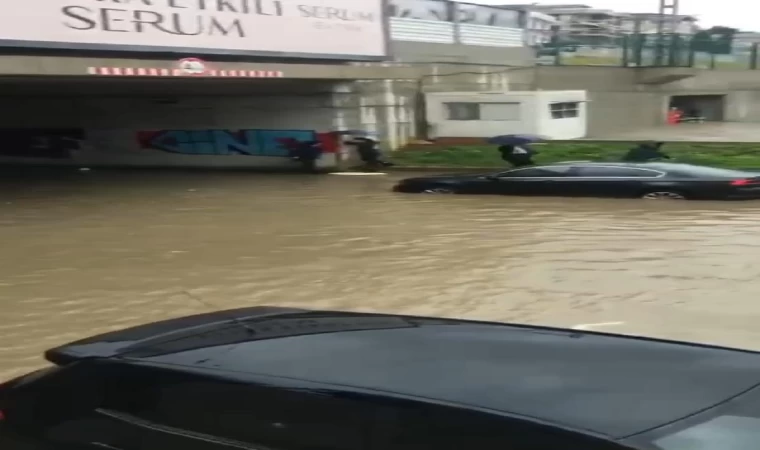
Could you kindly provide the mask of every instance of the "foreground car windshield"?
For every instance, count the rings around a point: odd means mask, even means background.
[[[656,446],[664,450],[753,450],[760,449],[760,418],[737,416],[720,416],[706,422],[659,439],[654,442]]]
[[[652,432],[646,440],[659,449],[666,450],[760,450],[760,390],[756,388],[751,391],[733,400],[726,404],[705,412],[698,416]]]

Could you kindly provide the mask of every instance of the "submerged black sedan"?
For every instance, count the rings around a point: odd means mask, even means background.
[[[756,450],[760,441],[760,353],[709,346],[555,328],[439,318],[266,307],[255,307],[167,320],[97,336],[49,350],[45,357],[55,365],[0,385],[0,448],[34,450],[414,450]]]
[[[394,187],[394,191],[410,193],[491,194],[498,195],[637,198],[652,199],[708,199],[719,200],[760,198],[760,172],[751,172],[687,164],[658,162],[642,163],[607,162],[566,162],[520,168],[494,173],[444,175],[404,179]]]

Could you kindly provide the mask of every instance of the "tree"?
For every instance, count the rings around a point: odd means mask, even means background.
[[[730,27],[715,26],[709,29],[699,31],[692,37],[692,50],[699,52],[704,52],[719,55],[723,55],[732,53],[732,49],[734,37],[738,30]]]

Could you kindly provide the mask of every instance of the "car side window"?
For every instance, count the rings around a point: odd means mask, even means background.
[[[570,166],[554,167],[545,166],[541,167],[533,167],[516,169],[498,174],[498,178],[519,178],[548,177],[564,177],[569,175],[571,168]]]
[[[214,437],[269,447],[279,450],[362,450],[368,423],[361,404],[357,401],[345,399],[329,393],[304,390],[290,390],[202,377],[179,377],[165,373],[152,375],[154,383],[132,378],[122,385],[124,395],[116,394],[106,406],[115,411],[125,413],[156,424]],[[129,382],[137,381],[130,389]]]
[[[661,176],[663,173],[653,170],[623,167],[603,166],[593,166],[581,167],[583,166],[577,168],[577,176],[582,177],[587,177],[634,178],[655,178]]]

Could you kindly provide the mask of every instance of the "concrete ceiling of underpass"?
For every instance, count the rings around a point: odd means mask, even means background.
[[[178,78],[100,78],[96,77],[80,78],[43,77],[37,78],[9,78],[0,78],[0,96],[5,97],[17,96],[30,97],[69,97],[92,96],[167,96],[190,95],[239,95],[265,93],[269,95],[328,92],[333,82],[326,80],[260,79],[226,79],[210,78],[200,79]]]

